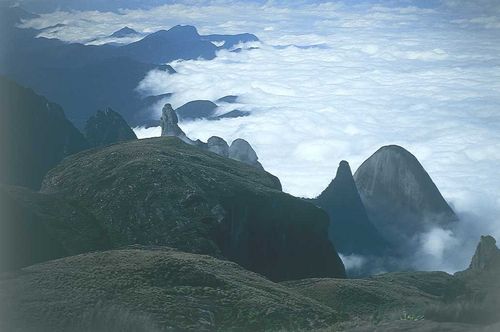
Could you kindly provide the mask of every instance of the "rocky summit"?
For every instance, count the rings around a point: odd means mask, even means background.
[[[443,197],[429,175],[415,157],[401,146],[389,145],[381,148],[366,160],[362,164],[354,174],[354,179],[361,198],[370,219],[378,230],[387,238],[393,242],[404,243],[416,233],[425,231],[433,227],[446,227],[457,220],[457,217]]]
[[[341,161],[337,170],[335,177],[329,185],[313,202],[327,212],[330,218],[329,236],[339,252],[346,254],[381,255],[387,248],[387,242],[373,225],[369,219],[364,206],[362,202],[352,175],[350,167],[347,161]]]
[[[84,134],[90,146],[95,147],[99,147],[124,141],[135,139],[138,139],[134,132],[120,114],[114,111],[110,108],[107,108],[103,111],[99,110],[96,114],[89,118],[84,129]]]
[[[265,171],[218,155],[184,143],[173,136],[133,141],[107,147],[103,149],[86,151],[66,159],[48,174],[43,183],[42,194],[58,194],[76,201],[98,219],[109,235],[111,248],[131,244],[166,245],[188,252],[208,254],[233,260],[249,270],[263,274],[273,280],[282,280],[306,277],[345,277],[344,267],[328,237],[328,216],[312,204],[283,193],[278,179]]]

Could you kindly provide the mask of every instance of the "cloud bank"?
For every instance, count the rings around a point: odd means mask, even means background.
[[[500,107],[500,7],[494,1],[442,1],[423,7],[422,2],[302,3],[293,7],[285,7],[277,2],[253,3],[234,1],[211,1],[207,2],[184,2],[142,10],[120,10],[116,12],[56,12],[25,23],[25,27],[43,27],[63,22],[66,27],[57,31],[47,29],[42,34],[70,41],[85,41],[89,38],[101,38],[126,25],[144,33],[182,23],[196,25],[202,33],[254,32],[263,42],[258,48],[237,53],[221,51],[215,60],[182,61],[171,63],[178,73],[150,72],[137,89],[146,95],[174,92],[169,101],[176,107],[195,99],[215,100],[226,95],[239,95],[238,109],[251,112],[246,118],[188,122],[180,124],[188,136],[205,140],[214,134],[230,141],[240,137],[251,142],[266,169],[280,178],[285,191],[300,196],[315,197],[334,176],[340,159],[348,160],[353,170],[382,145],[397,144],[407,148],[419,159],[443,194],[463,220],[451,231],[435,229],[414,239],[420,244],[416,259],[419,268],[454,271],[465,267],[481,234],[491,234],[500,239]],[[136,129],[139,137],[157,136],[160,132],[158,128]],[[354,266],[363,260],[356,259]]]

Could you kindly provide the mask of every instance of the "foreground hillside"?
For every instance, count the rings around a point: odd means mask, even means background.
[[[299,295],[256,274],[243,269],[235,263],[220,260],[207,256],[184,253],[166,247],[148,248],[135,247],[126,249],[74,256],[37,265],[4,276],[0,282],[0,292],[2,311],[1,331],[19,330],[24,331],[120,331],[215,330],[227,330],[294,329],[327,326],[337,321],[339,316],[334,310],[311,299]]]
[[[500,278],[500,250],[493,244],[485,255],[485,240],[483,238],[469,269],[454,276],[441,272],[408,272],[390,273],[364,279],[308,279],[275,283],[234,263],[204,255],[186,253],[167,247],[131,246],[117,250],[89,253],[50,261],[0,275],[0,331],[169,331],[174,330],[211,331],[290,331],[498,331],[500,306],[499,282]]]

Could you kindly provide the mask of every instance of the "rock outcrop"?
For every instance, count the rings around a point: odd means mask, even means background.
[[[200,148],[234,160],[239,161],[258,168],[263,169],[262,165],[258,161],[257,155],[249,143],[242,139],[237,139],[233,141],[230,148],[225,140],[217,136],[213,136],[205,143],[199,140],[191,140],[181,129],[178,124],[178,120],[177,111],[173,110],[171,104],[165,104],[162,111],[162,115],[160,120],[161,130],[161,136],[167,136],[176,137],[180,139],[184,142],[191,145],[195,145]]]
[[[252,271],[263,274],[273,280],[296,279],[306,277],[345,277],[344,267],[328,237],[328,215],[312,204],[283,193],[278,179],[265,171],[197,148],[172,137],[163,137],[153,139],[137,140],[109,146],[103,149],[93,150],[67,158],[45,178],[42,190],[45,194],[59,194],[79,202],[81,206],[91,212],[102,224],[111,239],[111,246],[116,247],[137,243],[147,245],[166,245],[188,252],[209,254],[218,257],[225,257]]]
[[[30,89],[25,88],[0,75],[0,183],[24,186],[34,189],[38,189],[46,172],[67,156],[85,149],[89,146],[82,134],[67,120],[61,107],[36,94]]]
[[[380,232],[390,241],[403,243],[416,234],[427,230],[433,227],[446,227],[457,220],[456,215],[445,200],[428,174],[415,157],[401,146],[392,145],[382,147],[363,163],[354,174],[354,179],[369,218]]]
[[[330,218],[330,226],[329,230],[330,238],[339,252],[346,255],[352,254],[373,255],[380,255],[387,249],[388,245],[386,241],[373,225],[369,219],[356,187],[351,171],[350,167],[347,161],[341,161],[337,170],[336,176],[329,185],[313,202],[327,212]]]
[[[227,142],[223,139],[217,136],[211,136],[207,141],[207,150],[215,153],[224,157],[229,157],[229,146]]]
[[[500,269],[500,249],[496,245],[496,240],[491,236],[481,236],[481,238],[470,264],[469,270],[482,271],[489,270],[495,268]]]
[[[176,137],[189,144],[194,144],[194,141],[188,138],[179,126],[178,123],[178,118],[176,113],[170,104],[166,103],[162,110],[162,115],[160,119],[161,132],[161,136],[165,136]]]
[[[257,155],[251,146],[246,140],[242,139],[235,139],[229,148],[229,158],[240,161],[258,168],[263,168],[258,159]]]
[[[110,108],[107,108],[103,111],[99,110],[95,115],[88,119],[84,129],[84,134],[90,146],[95,147],[100,147],[129,140],[138,139],[134,132],[120,114],[114,111]]]

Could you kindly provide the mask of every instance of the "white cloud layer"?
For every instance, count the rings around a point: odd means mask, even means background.
[[[213,1],[202,5],[178,4],[161,6],[150,10],[125,10],[114,13],[57,12],[26,23],[27,26],[42,27],[57,23],[67,23],[67,28],[45,34],[72,41],[81,39],[82,35],[94,38],[106,36],[125,25],[144,33],[181,23],[197,25],[202,33],[253,32],[264,41],[258,49],[234,53],[223,51],[212,61],[180,61],[172,64],[178,74],[150,72],[138,89],[146,94],[175,93],[170,101],[175,107],[194,99],[215,100],[226,95],[240,95],[238,109],[252,112],[249,117],[216,121],[197,121],[180,124],[189,137],[205,140],[215,134],[229,141],[241,137],[251,142],[266,169],[280,178],[286,191],[296,195],[312,197],[318,194],[334,176],[340,159],[348,160],[354,170],[381,145],[397,144],[406,148],[418,158],[462,218],[461,223],[452,233],[436,229],[418,239],[421,244],[419,267],[452,271],[465,267],[481,234],[491,234],[500,239],[500,53],[500,8],[491,2],[482,1],[481,6],[474,6],[473,2],[446,1],[433,8],[420,8],[411,4],[403,7],[384,4],[350,4],[342,3],[304,4],[292,9],[268,2],[262,5],[244,2]],[[138,137],[159,136],[159,128],[137,129]],[[460,249],[461,254],[449,260],[450,248]],[[278,48],[274,45],[318,45],[308,48],[288,46]]]

